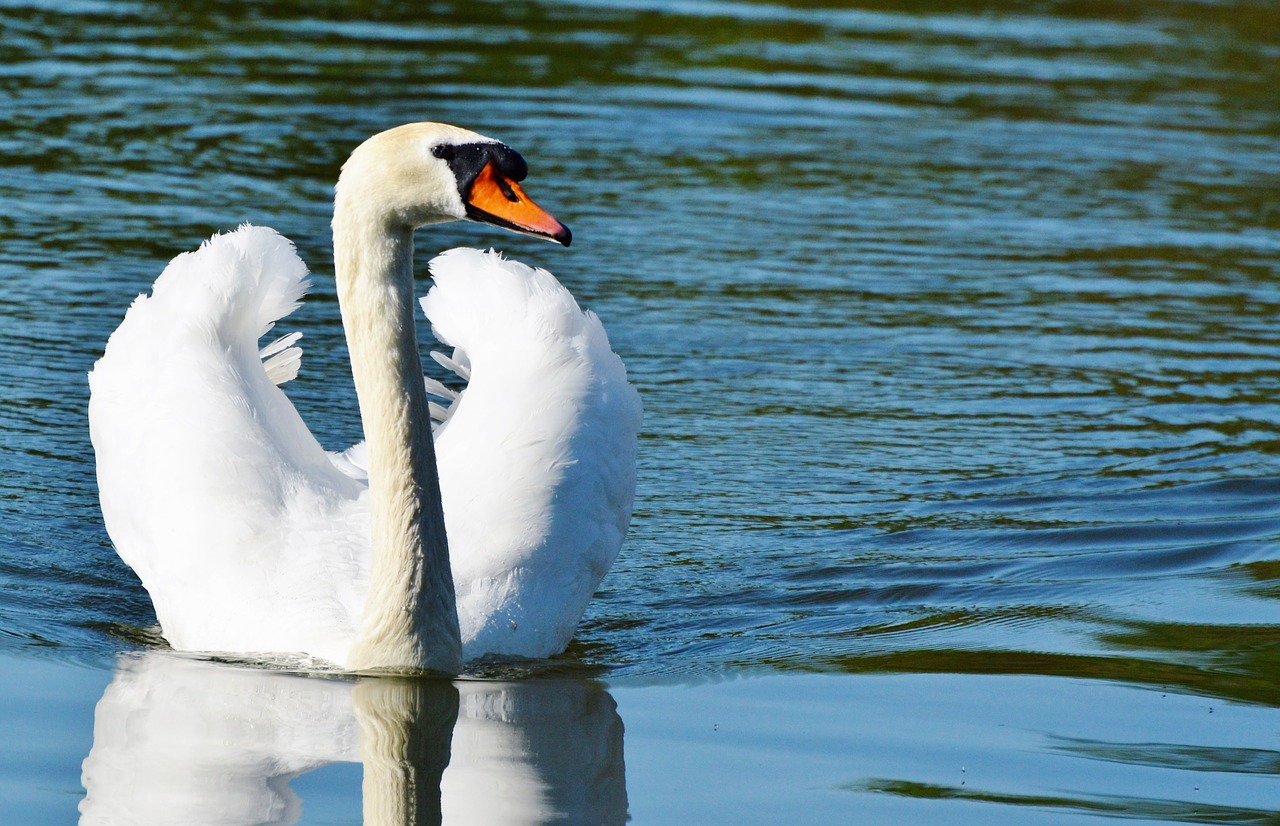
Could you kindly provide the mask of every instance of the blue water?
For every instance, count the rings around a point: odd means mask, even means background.
[[[613,698],[625,746],[623,789],[596,808],[643,822],[1066,821],[1122,817],[1154,822],[1273,822],[1280,811],[1280,406],[1280,16],[1269,2],[1061,3],[1019,11],[1005,4],[686,2],[201,3],[0,2],[0,692],[0,810],[10,822],[70,822],[83,795],[79,766],[93,747],[94,707],[135,658],[163,655],[146,593],[113,552],[98,515],[83,379],[127,305],[175,254],[245,220],[274,226],[295,241],[314,273],[312,297],[291,320],[309,346],[291,397],[327,447],[347,446],[360,434],[333,289],[328,221],[332,183],[344,155],[367,135],[406,120],[448,120],[506,140],[530,160],[529,192],[575,230],[572,250],[462,224],[421,232],[420,257],[453,245],[493,246],[554,271],[604,322],[646,404],[636,513],[625,549],[563,658],[472,674]],[[359,823],[362,795],[349,753],[294,778],[303,823]],[[740,737],[687,736],[692,761],[678,769],[664,755],[720,706],[737,715]],[[518,771],[545,772],[549,788],[582,790],[583,776],[531,757]],[[1004,702],[1017,702],[1020,738],[1002,739]],[[961,776],[954,764],[984,754],[998,770]],[[884,719],[904,727],[891,749],[876,732]],[[953,696],[914,725],[926,696]],[[1090,719],[1102,709],[1119,717],[1103,732]]]

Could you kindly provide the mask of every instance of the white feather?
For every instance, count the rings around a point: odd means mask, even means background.
[[[470,363],[465,355],[456,347],[452,358],[438,351],[431,351],[430,355],[438,364],[454,373],[465,381],[469,381],[471,377]]]
[[[280,337],[259,351],[259,357],[262,361],[268,376],[274,384],[279,385],[295,379],[301,366],[302,348],[293,346],[302,336],[302,332],[294,332]]]
[[[428,393],[451,402],[457,399],[458,393],[437,380],[430,377],[424,377],[424,383]]]

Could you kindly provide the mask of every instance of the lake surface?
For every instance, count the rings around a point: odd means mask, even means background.
[[[832,4],[689,0],[384,3],[0,2],[0,820],[14,822],[382,823],[412,767],[421,822],[758,822],[1277,823],[1280,806],[1280,17],[1273,2],[1052,3],[1017,10],[998,2]],[[547,662],[481,669],[456,683],[332,680],[202,661],[163,650],[145,591],[112,551],[97,508],[85,375],[127,307],[174,255],[246,220],[288,235],[314,271],[309,302],[286,323],[305,333],[305,365],[288,392],[326,447],[346,447],[360,434],[334,292],[328,222],[338,165],[365,136],[401,122],[453,122],[508,141],[530,160],[529,193],[574,229],[572,250],[476,226],[447,225],[418,233],[419,269],[440,248],[487,245],[551,270],[603,320],[646,404],[635,517],[627,544],[565,655]]]

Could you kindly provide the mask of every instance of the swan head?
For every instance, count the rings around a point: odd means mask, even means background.
[[[436,123],[411,123],[376,134],[357,147],[343,167],[336,189],[338,206],[384,225],[412,229],[423,225],[458,220],[477,221],[569,245],[572,237],[568,228],[529,198],[520,186],[529,169],[521,154],[498,141],[458,127]]]

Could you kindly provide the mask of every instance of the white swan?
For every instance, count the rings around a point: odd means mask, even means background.
[[[446,363],[470,382],[460,394],[423,379],[413,318],[412,229],[425,224],[469,218],[569,244],[568,230],[519,189],[528,167],[517,153],[497,141],[455,127],[421,122],[382,132],[354,150],[337,183],[333,223],[336,281],[366,441],[342,454],[326,454],[277,385],[296,376],[301,356],[294,333],[258,349],[258,338],[297,306],[306,287],[306,269],[287,240],[268,229],[245,226],[171,261],[149,295],[136,299],[90,374],[89,418],[105,525],[119,553],[148,588],[165,638],[178,650],[315,658],[349,670],[424,669],[457,673],[463,661],[489,655],[544,657],[563,651],[590,597],[617,555],[630,517],[640,403],[600,324],[550,274],[474,250],[450,250],[430,263],[435,285],[423,303],[438,338],[456,349]],[[432,442],[431,412],[444,420]],[[428,390],[452,404],[428,403]]]

